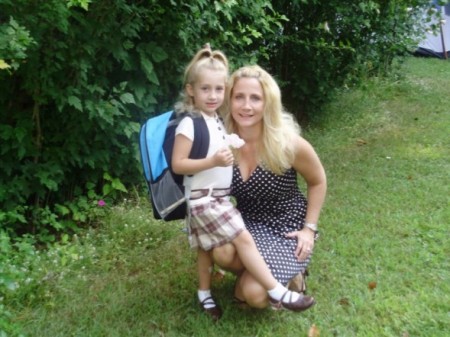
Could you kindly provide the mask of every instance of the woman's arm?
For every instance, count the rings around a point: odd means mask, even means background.
[[[296,153],[293,165],[294,169],[300,174],[305,181],[307,186],[307,200],[308,202],[305,223],[318,224],[319,216],[325,199],[327,187],[326,176],[325,171],[317,154],[311,144],[303,138],[299,136],[296,140]],[[304,260],[311,252],[314,246],[314,232],[310,229],[306,227],[299,231],[293,232],[288,234],[289,237],[297,237],[298,241],[297,249],[295,253],[299,260]]]
[[[307,187],[307,193],[308,207],[305,222],[317,224],[318,222],[321,209],[325,200],[327,185],[325,171],[318,156],[310,143],[300,136],[297,140],[296,149],[296,157],[293,166],[296,171],[302,176],[306,183]]]

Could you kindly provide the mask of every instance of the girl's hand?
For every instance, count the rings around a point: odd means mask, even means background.
[[[303,228],[302,230],[291,232],[286,234],[286,237],[291,238],[297,238],[297,245],[296,249],[294,253],[298,260],[299,261],[303,261],[312,253],[314,246],[315,241],[314,240],[315,233],[308,228]]]
[[[214,154],[213,158],[215,165],[215,166],[226,167],[232,165],[234,161],[234,157],[232,151],[228,148],[223,148],[219,150]]]

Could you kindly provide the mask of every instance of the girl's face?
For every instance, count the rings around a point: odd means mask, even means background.
[[[265,102],[263,89],[257,78],[245,78],[245,77],[237,80],[234,85],[230,99],[232,117],[239,127],[245,127],[254,126],[262,123]]]
[[[214,115],[216,111],[222,104],[224,100],[225,90],[226,76],[223,71],[212,70],[208,69],[204,69],[199,72],[196,82],[192,84],[187,84],[186,88],[188,95],[192,97],[195,107],[210,116]]]

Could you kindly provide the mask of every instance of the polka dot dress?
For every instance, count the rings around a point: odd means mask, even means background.
[[[258,166],[247,181],[243,181],[238,168],[234,167],[233,173],[232,194],[236,198],[237,206],[241,213],[247,228],[252,235],[261,254],[264,258],[275,278],[284,285],[293,277],[305,270],[310,260],[298,262],[294,254],[298,240],[285,237],[285,234],[303,228],[307,204],[306,199],[299,189],[297,183],[297,176],[295,170],[291,169],[282,175],[276,175]]]

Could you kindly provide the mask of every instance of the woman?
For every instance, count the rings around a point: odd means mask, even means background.
[[[326,178],[323,166],[312,146],[301,136],[299,127],[291,115],[283,110],[279,86],[269,74],[258,65],[242,67],[234,72],[230,79],[223,116],[229,132],[238,134],[246,143],[235,152],[236,164],[233,173],[232,193],[236,199],[236,205],[241,213],[247,228],[252,235],[260,252],[277,280],[285,285],[298,274],[304,272],[310,260],[316,236],[319,216],[326,195]],[[263,308],[270,304],[274,307],[265,290],[243,266],[233,246],[228,244],[213,250],[214,261],[221,267],[235,272],[238,276],[235,289],[235,299],[257,308]],[[297,186],[297,173],[303,178],[307,185],[307,199],[303,195]]]

